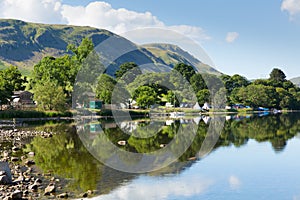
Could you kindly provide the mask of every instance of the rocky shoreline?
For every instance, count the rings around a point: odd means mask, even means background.
[[[42,131],[23,131],[15,129],[11,129],[9,130],[0,130],[0,199],[7,200],[21,199],[25,200],[36,199],[49,199],[68,198],[69,194],[63,191],[64,183],[57,178],[52,176],[51,172],[43,174],[36,169],[34,160],[35,152],[24,153],[22,149],[28,139],[38,136],[46,139],[51,137],[56,133],[49,133]],[[81,195],[77,198],[92,196],[93,191],[89,191]],[[10,146],[2,145],[5,143],[10,143]]]

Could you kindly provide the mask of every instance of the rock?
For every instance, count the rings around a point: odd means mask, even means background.
[[[6,172],[4,171],[0,171],[0,176],[6,175]]]
[[[20,175],[15,181],[19,182],[23,182],[25,179],[23,175]]]
[[[56,188],[54,184],[50,184],[45,188],[45,192],[44,195],[50,195],[50,194],[55,192]]]
[[[10,165],[6,162],[0,162],[0,172],[1,170],[3,175],[1,176],[0,177],[0,184],[12,184],[12,179],[11,172],[9,166]]]
[[[29,156],[33,157],[35,154],[34,152],[29,152],[28,155]]]
[[[23,195],[23,192],[18,190],[17,190],[11,194],[11,199],[14,200],[18,200],[22,199]]]
[[[119,143],[118,144],[122,146],[125,146],[126,145],[126,141],[122,140],[117,142]]]
[[[41,179],[37,178],[34,183],[34,184],[39,185],[41,185],[42,181]]]
[[[4,176],[0,176],[0,185],[7,185],[12,183],[12,181],[8,179],[10,178],[6,175],[2,175]]]
[[[36,163],[32,160],[27,160],[26,162],[25,160],[25,165],[34,165]]]
[[[88,193],[86,191],[84,194],[83,192],[80,196],[84,198],[88,197]]]
[[[193,161],[197,159],[196,157],[192,157],[188,158],[189,161]]]
[[[11,150],[15,151],[15,152],[20,150],[20,148],[15,146],[11,148],[13,149]]]
[[[58,198],[68,198],[68,194],[66,193],[62,193],[62,194],[55,196]]]
[[[34,183],[34,184],[29,186],[29,190],[36,191],[38,190],[38,185]]]
[[[11,157],[11,161],[14,162],[20,161],[19,160],[19,158],[17,157]]]
[[[26,189],[23,193],[23,196],[25,196],[29,195],[29,191],[27,190]]]
[[[3,157],[8,157],[9,155],[10,154],[6,151],[3,152]]]

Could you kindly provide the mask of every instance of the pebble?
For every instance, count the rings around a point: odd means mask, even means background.
[[[56,133],[49,133],[42,131],[33,131],[11,130],[4,130],[0,129],[0,161],[8,163],[11,173],[12,177],[8,179],[5,171],[0,171],[0,200],[6,200],[21,199],[25,200],[36,199],[44,199],[43,195],[50,195],[46,198],[56,199],[63,198],[73,198],[73,196],[66,192],[55,196],[56,192],[62,192],[64,182],[57,178],[53,177],[54,172],[52,171],[45,172],[44,174],[39,172],[35,170],[34,164],[35,166],[34,157],[36,152],[27,152],[26,154],[21,151],[25,144],[21,142],[26,138],[32,138],[38,136],[45,138],[49,138],[53,137]],[[93,191],[91,190],[77,196],[78,198],[85,197],[92,195]],[[2,146],[1,142],[11,142],[14,144],[13,147],[8,147]]]
[[[55,192],[56,190],[56,188],[54,184],[52,183],[51,183],[45,188],[45,192],[44,195],[47,196],[45,195],[50,195],[50,194]]]
[[[55,196],[58,198],[68,198],[68,193],[62,193],[62,194]]]

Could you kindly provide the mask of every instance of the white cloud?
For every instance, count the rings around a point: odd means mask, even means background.
[[[25,0],[27,1],[21,0],[1,0],[0,5],[0,17],[3,18],[9,18],[22,20],[31,22],[50,23],[63,23],[63,17],[61,13],[61,11],[62,5],[60,0]]]
[[[230,176],[228,181],[231,188],[231,189],[235,190],[240,188],[241,184],[241,182],[238,177],[234,176]]]
[[[235,32],[228,32],[226,38],[226,42],[231,43],[233,42],[239,37],[239,33]]]
[[[210,39],[210,37],[206,35],[205,31],[198,27],[184,25],[172,26],[167,26],[150,12],[137,12],[126,9],[125,8],[115,9],[108,3],[101,1],[90,2],[87,6],[75,6],[63,4],[61,0],[0,0],[0,18],[10,18],[23,20],[32,22],[47,23],[63,23],[72,25],[89,26],[106,29],[118,34],[140,28],[145,28],[154,27],[172,29],[184,35],[200,41]]]
[[[300,13],[300,0],[283,0],[282,4],[281,5],[281,10],[283,11],[287,11],[290,15],[290,16],[292,20],[295,15]]]
[[[177,26],[173,26],[165,27],[171,30],[176,31],[179,33],[197,40],[210,40],[211,38],[212,37],[208,36],[202,28],[198,27],[183,25],[179,25]]]
[[[128,10],[123,8],[119,9],[115,9],[109,4],[105,2],[93,2],[84,7],[82,6],[76,7],[68,5],[63,5],[62,14],[69,24],[76,25],[86,25],[95,27],[100,28],[105,28],[117,33],[125,32],[132,29],[153,26],[162,27],[165,25],[154,16],[150,12],[140,13]]]

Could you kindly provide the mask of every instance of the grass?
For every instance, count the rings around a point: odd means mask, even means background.
[[[72,113],[70,112],[65,112],[63,113],[55,111],[44,112],[40,111],[30,111],[12,110],[6,110],[4,111],[0,111],[0,119],[4,119],[19,118],[38,118],[55,117],[72,117]]]

